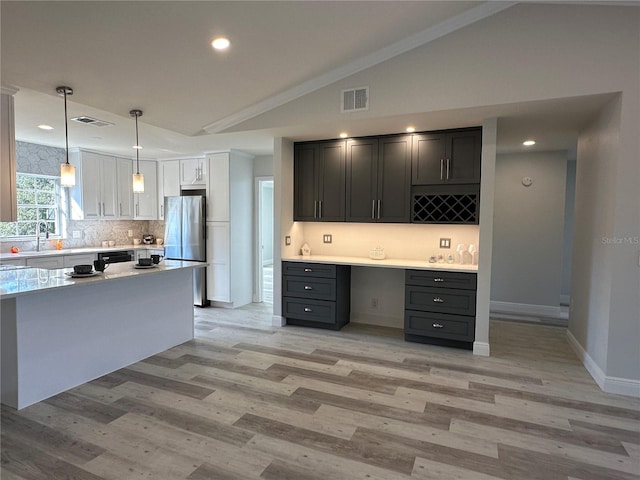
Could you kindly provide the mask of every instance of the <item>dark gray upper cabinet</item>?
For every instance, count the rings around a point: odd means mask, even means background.
[[[346,222],[408,222],[410,218],[411,170],[411,136],[406,135],[389,136],[347,140],[346,198]]]
[[[412,185],[451,184],[459,184],[480,183],[480,177],[482,134],[481,127],[448,131],[416,134],[413,139],[412,168]]]
[[[324,142],[295,143],[294,151],[294,221],[344,221],[345,217],[345,141],[322,141]]]

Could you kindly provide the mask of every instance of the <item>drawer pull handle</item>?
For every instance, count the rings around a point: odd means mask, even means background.
[[[312,312],[312,309],[308,307],[305,307],[304,310],[304,312]]]
[[[438,323],[433,323],[433,328],[443,328],[443,325]]]
[[[305,290],[312,290],[313,288],[312,286],[306,285],[304,287]]]
[[[444,300],[443,299],[439,297],[435,297],[434,299],[433,297],[433,302],[438,303],[444,303]]]
[[[438,277],[436,278],[434,278],[434,282],[444,282],[444,278]]]
[[[304,268],[304,272],[311,272],[314,271],[310,268]]]

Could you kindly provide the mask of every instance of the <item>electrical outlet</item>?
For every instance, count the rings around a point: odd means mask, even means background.
[[[80,239],[81,237],[81,232],[77,230],[74,230],[72,233],[72,238],[75,239]]]
[[[128,232],[128,237],[133,237],[133,230],[129,229]]]
[[[448,249],[451,248],[451,239],[449,238],[440,238],[440,244],[439,242],[440,248]]]
[[[375,308],[374,309],[378,307],[378,299],[374,297],[372,298],[371,299],[371,308]]]
[[[285,245],[287,246],[291,245],[291,236],[287,235],[286,237],[285,235]]]
[[[323,237],[323,243],[327,244],[331,244],[332,242],[332,235],[330,234],[324,234]]]

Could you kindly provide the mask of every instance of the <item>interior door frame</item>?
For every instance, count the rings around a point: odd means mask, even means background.
[[[254,251],[254,257],[255,261],[254,268],[255,273],[254,278],[254,297],[253,301],[258,303],[263,301],[263,277],[262,273],[263,263],[262,240],[263,230],[261,213],[263,208],[261,191],[264,182],[269,182],[273,183],[275,177],[271,176],[258,176],[254,178],[254,222],[255,226]]]

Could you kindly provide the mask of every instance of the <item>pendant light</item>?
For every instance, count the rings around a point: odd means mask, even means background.
[[[64,96],[65,118],[65,122],[66,162],[61,165],[60,183],[64,187],[74,187],[76,182],[75,175],[75,166],[69,163],[68,127],[67,102],[67,96],[73,94],[72,88],[65,86],[56,87],[56,92],[60,95]]]
[[[137,109],[129,111],[131,117],[135,117],[136,127],[136,143],[133,148],[136,149],[136,173],[133,174],[133,180],[132,184],[134,193],[140,193],[144,192],[144,176],[140,173],[139,166],[139,151],[142,147],[139,145],[138,128],[138,117],[142,116],[143,112]]]

